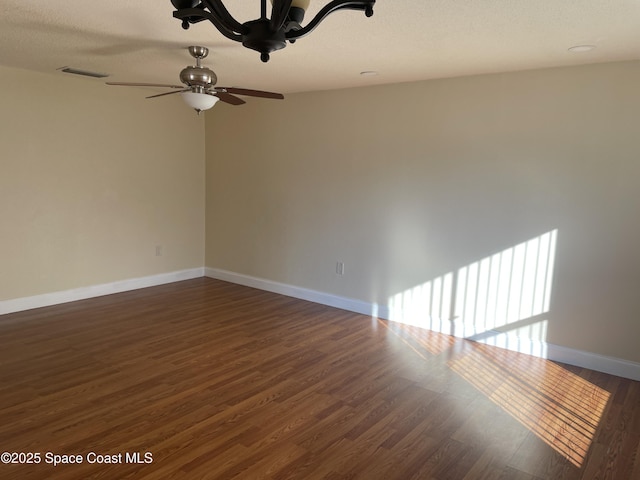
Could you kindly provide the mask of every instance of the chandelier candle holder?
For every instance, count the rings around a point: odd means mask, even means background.
[[[261,18],[240,23],[231,15],[221,0],[170,0],[176,9],[173,13],[174,17],[181,20],[183,29],[188,29],[190,25],[207,19],[227,38],[242,43],[245,47],[260,52],[260,57],[263,62],[269,61],[271,53],[285,47],[287,42],[293,43],[311,32],[330,14],[339,10],[353,10],[364,11],[367,17],[372,17],[375,0],[334,0],[325,5],[308,24],[302,26],[303,18],[311,0],[271,0],[272,8],[270,17],[267,16],[267,0],[261,0]]]

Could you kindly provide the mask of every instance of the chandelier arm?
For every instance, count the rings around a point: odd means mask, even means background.
[[[210,12],[220,20],[222,24],[224,24],[228,30],[239,33],[243,33],[243,28],[242,24],[235,19],[229,12],[222,2],[221,0],[202,0],[202,3],[208,8]]]
[[[270,22],[270,29],[275,32],[281,29],[285,22],[289,13],[290,7],[291,9],[292,0],[273,0],[272,12]]]
[[[195,23],[204,20],[208,20],[226,37],[234,41],[241,42],[242,40],[242,34],[231,29],[226,25],[222,23],[220,19],[210,12],[196,8],[190,8],[188,9],[181,9],[173,12],[173,17],[190,23]]]
[[[310,33],[330,14],[336,11],[344,9],[363,11],[369,18],[373,13],[373,7],[375,3],[375,0],[333,0],[319,11],[313,19],[304,27],[297,30],[289,30],[285,35],[287,40],[295,40],[304,37]]]

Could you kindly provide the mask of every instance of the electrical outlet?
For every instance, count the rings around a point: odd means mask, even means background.
[[[344,262],[337,262],[336,265],[336,274],[341,276],[344,275]]]
[[[161,245],[157,245],[155,248],[155,255],[158,256],[162,256],[163,252],[163,247]]]

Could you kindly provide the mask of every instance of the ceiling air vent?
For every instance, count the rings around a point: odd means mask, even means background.
[[[70,67],[62,67],[57,70],[61,70],[63,72],[78,75],[86,76],[96,78],[104,78],[110,76],[107,74],[94,72],[83,70],[77,69]]]

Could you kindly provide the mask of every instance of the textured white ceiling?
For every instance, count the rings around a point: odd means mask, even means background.
[[[57,0],[0,0],[0,64],[62,75],[56,69],[65,66],[111,74],[110,81],[178,83],[178,72],[193,61],[185,49],[188,45],[205,45],[212,51],[204,63],[217,73],[219,85],[261,89],[285,93],[331,89],[484,73],[635,59],[640,58],[640,0],[377,0],[374,17],[366,18],[362,12],[344,11],[333,13],[309,36],[273,54],[270,63],[262,64],[257,53],[225,38],[208,22],[201,22],[186,32],[172,15],[173,8],[169,0],[117,0],[101,1]],[[260,0],[226,0],[225,5],[240,22],[258,18]],[[581,44],[594,44],[598,49],[585,53],[569,53],[567,48]],[[329,0],[312,0],[308,19]],[[362,77],[359,71],[377,70],[379,75]]]

